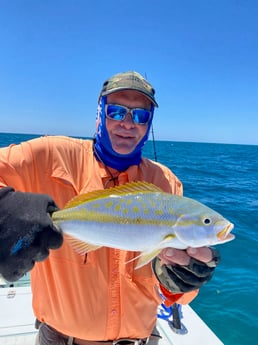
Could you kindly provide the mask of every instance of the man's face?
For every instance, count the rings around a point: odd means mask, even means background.
[[[113,150],[120,154],[128,154],[133,151],[144,136],[148,128],[148,124],[135,124],[133,121],[130,113],[128,113],[122,121],[113,120],[106,117],[106,126],[109,136]],[[126,90],[113,93],[107,96],[107,104],[117,104],[125,106],[129,108],[142,108],[150,110],[151,108],[151,103],[148,98],[143,95],[143,94],[133,90]]]

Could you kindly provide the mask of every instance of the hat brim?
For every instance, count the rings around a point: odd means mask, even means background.
[[[142,94],[151,101],[152,104],[156,107],[158,107],[158,104],[153,97],[152,97],[147,93],[141,89],[133,87],[116,87],[118,88],[113,88],[110,90],[103,91],[101,94],[101,96],[105,96],[113,93],[121,91],[130,90],[136,91]]]

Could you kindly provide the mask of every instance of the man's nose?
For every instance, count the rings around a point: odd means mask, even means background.
[[[130,112],[128,112],[125,117],[122,121],[121,123],[125,126],[131,127],[136,125],[135,124],[133,120],[132,115]]]

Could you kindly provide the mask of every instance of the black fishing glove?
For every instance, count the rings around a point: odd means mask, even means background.
[[[211,279],[214,272],[215,268],[218,264],[220,260],[220,256],[217,250],[211,247],[213,259],[209,263],[205,263],[197,260],[193,258],[190,259],[189,265],[177,265],[179,264],[171,265],[165,264],[161,265],[161,260],[157,257],[152,261],[152,267],[154,272],[156,276],[159,281],[165,288],[173,293],[183,293],[195,290],[201,287]]]
[[[43,194],[26,193],[22,192],[16,192],[10,187],[0,188],[0,273],[7,281],[16,281],[34,266],[35,261],[42,261],[48,257],[49,253],[49,249],[55,249],[60,247],[63,241],[63,237],[60,229],[56,228],[52,222],[51,215],[54,211],[58,210],[57,206],[50,196]]]

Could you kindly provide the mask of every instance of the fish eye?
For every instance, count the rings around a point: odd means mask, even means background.
[[[211,224],[211,219],[209,218],[204,218],[203,221],[204,224],[207,225]]]

